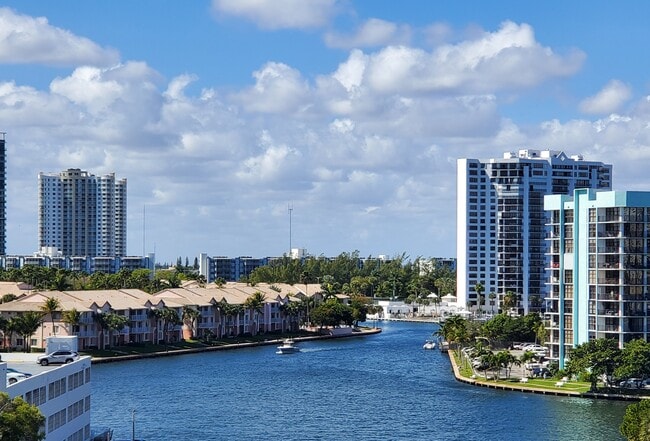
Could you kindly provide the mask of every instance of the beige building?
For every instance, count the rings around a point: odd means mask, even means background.
[[[62,309],[52,317],[48,314],[44,316],[41,326],[30,338],[29,344],[33,348],[44,349],[48,336],[77,336],[79,350],[104,347],[129,343],[149,343],[163,341],[175,341],[192,336],[221,338],[221,337],[272,332],[284,332],[298,329],[300,317],[288,313],[286,305],[310,297],[317,303],[323,299],[318,285],[259,284],[252,286],[242,283],[230,283],[220,286],[212,284],[205,287],[190,283],[181,288],[163,290],[153,295],[137,289],[86,291],[25,291],[18,299],[0,305],[0,317],[10,319],[30,311],[41,311],[46,300],[52,297],[59,300]],[[100,326],[100,317],[109,314],[121,316],[125,324],[120,330]],[[265,297],[261,311],[243,307],[247,299],[258,292]],[[15,333],[5,334],[2,345],[22,349],[26,343]],[[173,310],[181,321],[174,323],[154,313],[165,308]],[[182,320],[186,309],[198,311],[195,319]],[[72,310],[78,311],[78,318],[72,324],[68,318]]]

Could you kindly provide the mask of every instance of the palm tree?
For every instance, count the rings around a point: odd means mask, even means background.
[[[103,350],[104,348],[104,334],[108,327],[108,321],[107,314],[101,311],[93,313],[93,319],[99,328],[98,339],[98,349]]]
[[[126,326],[129,321],[129,318],[123,315],[112,313],[106,314],[106,325],[109,332],[109,341],[112,347],[114,344],[115,346],[119,345],[119,332]],[[113,343],[113,332],[118,330],[118,338]]]
[[[524,365],[524,368],[529,362],[534,361],[538,358],[537,357],[532,351],[524,351],[524,352],[519,358],[520,365]]]
[[[189,329],[190,333],[190,338],[194,337],[194,331],[196,328],[195,324],[197,320],[200,316],[200,312],[196,309],[188,305],[183,306],[182,316],[183,324]]]
[[[495,300],[497,297],[496,293],[492,292],[489,293],[488,297],[490,300],[491,310],[492,314],[494,314],[494,310]]]
[[[517,296],[514,292],[510,291],[507,291],[503,298],[503,305],[505,312],[517,306]]]
[[[72,309],[63,311],[62,314],[62,321],[66,324],[70,326],[70,333],[73,334],[78,332],[78,327],[81,321],[81,313],[73,307]]]
[[[474,289],[477,295],[477,307],[479,314],[479,316],[482,311],[481,305],[483,301],[482,292],[484,291],[484,287],[482,283],[481,282],[477,282],[474,287]]]
[[[46,314],[50,316],[52,327],[53,335],[56,336],[56,329],[54,325],[54,313],[59,311],[61,309],[61,305],[60,300],[54,297],[48,297],[40,309]]]
[[[253,326],[251,332],[252,335],[256,335],[259,330],[259,326],[258,319],[259,313],[263,312],[266,296],[259,291],[257,291],[248,297],[244,303],[244,307],[250,310],[253,317]]]
[[[16,331],[23,339],[23,347],[25,352],[30,352],[31,343],[30,338],[42,324],[43,319],[43,315],[41,312],[33,311],[28,311],[16,317]]]

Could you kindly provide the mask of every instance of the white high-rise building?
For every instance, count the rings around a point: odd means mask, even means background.
[[[39,247],[55,247],[65,256],[109,257],[126,255],[126,196],[127,184],[126,179],[116,180],[113,173],[102,176],[95,176],[79,169],[69,169],[57,174],[39,173]]]
[[[500,159],[458,159],[457,179],[457,299],[459,307],[471,307],[478,303],[475,287],[478,282],[483,286],[484,310],[497,309],[499,303],[509,291],[518,297],[517,310],[524,313],[540,309],[546,296],[545,242],[546,232],[546,218],[544,210],[544,196],[550,194],[572,194],[575,188],[611,189],[611,178],[612,166],[601,162],[585,161],[580,155],[568,156],[563,152],[546,150],[521,150],[506,154]],[[490,305],[490,294],[494,294],[496,305]]]

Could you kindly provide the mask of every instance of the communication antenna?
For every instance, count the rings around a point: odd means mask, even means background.
[[[292,246],[292,214],[293,208],[292,204],[288,204],[289,224],[289,254],[287,255],[291,256]]]

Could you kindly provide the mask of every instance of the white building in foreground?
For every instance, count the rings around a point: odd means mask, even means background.
[[[45,417],[45,424],[44,431],[46,435],[45,441],[85,441],[91,439],[90,413],[91,405],[91,357],[85,356],[74,362],[57,367],[37,368],[41,371],[26,379],[8,386],[6,379],[8,363],[4,362],[0,363],[0,391],[8,393],[11,399],[19,395],[27,402],[37,406]],[[36,354],[23,354],[34,358],[31,363],[36,367]],[[15,366],[18,370],[22,364],[31,362],[27,360]]]

